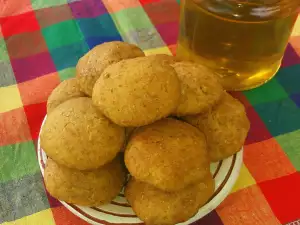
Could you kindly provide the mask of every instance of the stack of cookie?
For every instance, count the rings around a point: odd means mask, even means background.
[[[76,68],[76,78],[64,81],[54,90],[48,100],[48,116],[41,133],[41,146],[50,158],[45,168],[45,183],[50,194],[61,200],[81,205],[97,205],[110,201],[121,188],[125,175],[121,165],[124,162],[131,176],[125,190],[125,195],[138,217],[148,224],[173,224],[185,221],[197,213],[198,209],[205,204],[214,192],[214,181],[210,172],[210,162],[221,160],[238,152],[242,146],[249,130],[249,123],[243,105],[224,91],[217,78],[210,70],[203,66],[195,63],[182,61],[172,56],[162,55],[145,56],[138,47],[122,42],[110,42],[97,46],[80,59]],[[119,153],[125,149],[123,162],[119,160]]]
[[[185,221],[193,216],[208,200],[214,192],[214,182],[209,169],[210,162],[207,153],[207,146],[205,136],[196,128],[184,122],[171,118],[166,118],[149,125],[136,129],[130,139],[125,152],[125,163],[132,177],[126,187],[125,191],[125,195],[133,209],[139,217],[148,224],[175,224]]]
[[[96,206],[108,203],[117,196],[124,184],[126,176],[123,160],[119,155],[120,149],[124,146],[125,138],[125,128],[119,126],[113,123],[95,108],[90,97],[94,84],[104,69],[109,65],[125,59],[143,56],[145,55],[140,49],[133,45],[117,42],[115,43],[109,43],[99,46],[82,58],[78,63],[77,69],[81,76],[64,81],[58,86],[54,90],[49,97],[47,103],[47,118],[41,132],[40,140],[42,149],[45,151],[48,157],[45,170],[45,185],[50,194],[58,199],[71,203],[87,206]]]

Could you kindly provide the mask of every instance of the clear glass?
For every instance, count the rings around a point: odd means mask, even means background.
[[[211,68],[220,76],[224,87],[228,90],[244,90],[256,87],[268,81],[274,76],[280,67],[281,61],[291,33],[299,12],[300,0],[181,0],[181,7],[180,30],[177,52],[177,56],[181,58],[195,61],[206,65]]]

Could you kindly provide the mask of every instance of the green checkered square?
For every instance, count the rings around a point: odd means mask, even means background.
[[[34,9],[38,9],[50,7],[55,6],[66,4],[68,3],[68,0],[31,0],[33,10]]]
[[[249,91],[245,91],[244,93],[247,98],[252,105],[255,105],[268,102],[272,102],[283,99],[287,98],[288,96],[284,89],[278,82],[276,79],[272,79],[267,83],[260,87]]]
[[[299,77],[300,75],[300,64],[299,64],[288,67],[282,68],[281,68],[278,73],[277,72],[276,78],[278,81],[289,95],[293,94],[300,93]]]
[[[76,22],[73,20],[68,20],[63,22],[52,25],[41,30],[46,41],[47,45],[49,49],[53,49],[59,47],[72,44],[78,42],[79,42],[84,39],[82,34],[78,27]]]
[[[152,28],[148,28],[136,30],[128,32],[122,37],[125,42],[132,43],[140,47],[140,48],[144,50],[148,49],[152,49],[161,47],[165,46],[165,45],[159,34],[155,28],[154,27]]]
[[[30,220],[32,219],[26,220],[28,219],[17,220],[18,219],[40,212],[50,207],[46,192],[44,186],[42,177],[40,171],[39,171],[34,174],[25,176],[20,179],[13,180],[3,183],[0,182],[0,221],[1,225],[3,221],[5,225],[9,224],[12,225],[52,225],[53,223],[51,219],[49,222],[48,218],[44,218],[38,221],[36,219]],[[11,222],[5,223],[5,221],[13,221]],[[18,221],[14,222],[16,220]]]
[[[63,69],[65,70],[58,71],[59,76],[61,81],[71,78],[75,76],[75,67],[70,67],[72,68]]]
[[[255,110],[259,115],[262,120],[267,127],[269,131],[274,137],[282,135],[286,133],[293,132],[300,129],[300,119],[299,121],[300,110],[294,102],[289,98],[280,100],[261,104],[254,105]]]
[[[17,143],[17,144],[0,147],[0,160],[1,164],[0,183],[12,180],[18,179],[26,175],[31,175],[39,171],[39,168],[34,145],[31,141],[29,142],[21,143]]]
[[[0,38],[0,61],[5,61],[9,59],[9,58],[6,46],[5,40],[2,38]]]
[[[154,27],[150,20],[146,13],[142,7],[136,7],[134,8],[128,8],[117,12],[112,14],[111,15],[120,33],[124,35],[126,33],[130,31],[142,29],[146,28],[150,28]]]
[[[277,142],[281,145],[282,148],[285,152],[294,166],[299,172],[300,170],[300,130],[298,130],[293,132],[281,135],[277,137],[276,138]]]

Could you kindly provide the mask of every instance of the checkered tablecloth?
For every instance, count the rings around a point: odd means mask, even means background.
[[[172,0],[25,0],[0,0],[0,222],[9,225],[81,225],[88,224],[72,214],[46,192],[36,156],[36,143],[41,123],[46,113],[46,101],[48,96],[61,80],[74,76],[74,68],[79,58],[94,46],[105,41],[122,40],[139,45],[147,54],[160,53],[175,54],[178,30],[179,10],[179,1]],[[201,225],[259,225],[300,224],[292,221],[300,220],[300,48],[300,18],[299,18],[284,57],[282,67],[275,78],[262,87],[247,92],[234,94],[245,104],[251,123],[251,129],[245,146],[244,161],[239,179],[231,193],[218,208],[196,224]]]

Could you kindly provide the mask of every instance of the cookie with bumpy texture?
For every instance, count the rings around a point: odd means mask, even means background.
[[[92,95],[93,88],[95,83],[100,76],[104,69],[108,66],[112,64],[120,61],[126,59],[144,56],[144,54],[142,50],[136,46],[132,44],[127,43],[118,41],[114,41],[112,42],[108,42],[101,44],[97,46],[92,49],[82,57],[80,58],[76,67],[76,75],[80,88],[80,90],[89,96],[93,96]]]
[[[49,114],[41,131],[40,139],[42,148],[46,153],[50,157],[58,163],[67,167],[82,170],[96,169],[112,160],[122,148],[125,138],[125,129],[114,124],[109,120],[93,106],[91,99],[86,97],[82,97],[69,100],[61,104],[57,107]]]
[[[167,191],[178,191],[204,178],[209,172],[209,160],[206,147],[206,141],[203,133],[196,128],[182,121],[167,118],[146,126],[138,128],[132,135],[125,151],[125,165],[132,176],[139,180],[150,184],[160,189]]]
[[[60,83],[52,92],[48,98],[47,103],[47,112],[48,114],[55,108],[62,103],[68,100],[73,98],[84,97],[85,95],[84,93],[80,91],[79,86],[76,79],[74,78],[70,78],[72,79],[65,80]]]
[[[184,120],[198,128],[205,134],[207,140],[208,146],[208,151],[211,161],[218,161],[226,158],[236,153],[240,150],[243,145],[248,133],[250,127],[250,123],[247,117],[244,106],[236,99],[231,96],[230,94],[226,93],[224,97],[219,104],[215,106],[212,110],[206,113],[193,116],[184,117]]]
[[[131,126],[136,127],[146,125],[168,116],[173,112],[179,103],[180,93],[180,84],[175,70],[166,62],[155,57],[140,57],[121,61],[110,66],[106,69],[96,83],[94,87],[92,99],[95,106],[107,117],[115,123],[121,126],[129,127]]]
[[[94,170],[86,171],[74,170],[58,164],[50,158],[48,158],[44,173],[45,184],[46,188],[51,195],[59,200],[74,204],[85,206],[97,206],[108,203],[118,195],[125,181],[125,172],[120,160],[117,158],[100,168]]]
[[[177,192],[165,192],[158,189],[149,184],[133,179],[130,180],[125,189],[125,196],[132,207],[137,216],[147,224],[158,225],[172,225],[186,221],[195,215],[202,206],[210,199],[214,192],[215,185],[211,175],[209,174],[201,181],[195,184],[189,186],[184,189]]]
[[[191,115],[198,114],[207,111],[220,101],[224,94],[223,88],[216,77],[211,70],[199,64],[184,61],[172,64],[177,73],[179,79],[181,83],[181,95],[180,102],[174,114],[178,116]]]

